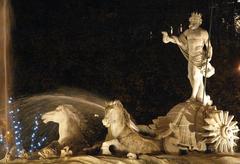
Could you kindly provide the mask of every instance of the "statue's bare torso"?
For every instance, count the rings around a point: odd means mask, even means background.
[[[205,30],[201,29],[203,28],[199,28],[194,30],[189,29],[184,32],[184,34],[185,34],[187,38],[187,42],[189,54],[192,54],[200,52],[201,53],[203,49],[204,45],[204,41],[207,40],[208,36],[208,35]]]
[[[194,63],[198,66],[202,65],[202,60],[206,58],[202,55],[205,54],[204,49],[205,44],[207,47],[208,43],[208,35],[207,31],[201,28],[202,27],[197,27],[199,28],[192,30],[193,29],[188,29],[181,35],[185,35],[183,36],[186,37],[187,44],[188,48],[187,46],[189,57],[189,61],[193,62]]]

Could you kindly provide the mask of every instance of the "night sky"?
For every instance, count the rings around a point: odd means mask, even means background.
[[[188,17],[192,11],[202,12],[204,21],[202,27],[209,30],[210,6],[214,7],[212,26],[211,39],[214,49],[212,63],[216,69],[216,75],[209,80],[207,91],[212,97],[216,105],[230,111],[239,117],[240,105],[240,74],[235,70],[240,61],[239,49],[240,45],[239,34],[235,33],[232,20],[238,5],[226,0],[222,1],[212,1],[214,5],[211,5],[211,1],[203,0],[199,1],[193,0],[109,0],[11,0],[14,14],[14,27],[12,31],[12,44],[13,92],[16,97],[25,96],[51,91],[60,87],[65,86],[83,89],[110,99],[119,98],[138,122],[145,122],[159,115],[166,114],[172,106],[187,99],[190,95],[191,89],[187,77],[187,63],[177,46],[170,44],[163,44],[161,34],[163,30],[170,32],[170,26],[174,27],[174,34],[178,35],[180,22],[185,30],[188,25]],[[223,17],[226,22],[221,22]]]

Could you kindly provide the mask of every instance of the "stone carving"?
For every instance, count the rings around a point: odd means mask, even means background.
[[[170,153],[178,153],[182,149],[191,151],[193,150],[202,151],[206,151],[207,145],[212,146],[215,152],[223,153],[227,153],[234,152],[235,141],[238,139],[237,134],[239,130],[237,125],[237,121],[232,121],[234,117],[227,112],[219,110],[214,106],[204,106],[198,102],[184,102],[175,106],[168,112],[166,116],[161,116],[153,120],[153,124],[148,126],[156,133],[156,139],[163,139],[163,145],[165,152]]]
[[[188,61],[188,76],[190,83],[192,87],[192,94],[188,101],[198,101],[203,103],[203,105],[212,105],[213,102],[210,98],[210,96],[205,94],[205,90],[203,80],[203,76],[210,77],[215,73],[214,67],[209,63],[212,57],[212,47],[209,38],[208,32],[200,27],[202,23],[201,13],[194,13],[194,11],[189,19],[190,24],[188,29],[183,32],[179,37],[175,36],[169,36],[167,32],[163,31],[163,42],[168,43],[170,42],[178,45],[181,51],[185,57]]]
[[[114,146],[115,151],[126,152],[127,152],[127,156],[130,158],[136,158],[138,153],[139,154],[147,154],[160,153],[161,151],[161,142],[162,141],[151,138],[153,139],[148,139],[142,136],[135,130],[137,128],[132,128],[132,125],[130,125],[130,116],[129,114],[124,108],[120,101],[116,100],[107,104],[106,109],[106,113],[104,118],[102,121],[104,126],[108,128],[111,133],[113,137],[113,139],[108,141],[105,141],[102,145],[102,150],[103,154],[112,154],[112,152],[110,152],[110,145]]]
[[[106,115],[102,122],[108,128],[114,139],[105,141],[102,145],[102,150],[103,154],[112,154],[109,147],[114,146],[117,151],[130,153],[128,157],[137,157],[137,154],[161,153],[163,151],[170,154],[179,154],[181,150],[188,151],[198,151],[202,152],[207,150],[207,147],[212,147],[215,152],[224,153],[229,153],[234,152],[234,148],[236,145],[235,141],[238,139],[237,134],[239,130],[236,121],[232,121],[234,116],[228,114],[228,112],[224,112],[220,110],[217,110],[216,106],[204,106],[199,102],[184,102],[175,106],[168,112],[166,116],[160,116],[152,121],[154,122],[148,126],[138,126],[138,131],[131,128],[129,122],[130,116],[124,108],[120,101],[116,100],[108,104],[106,108]],[[140,132],[149,133],[148,140],[140,134]]]
[[[79,110],[75,109],[72,105],[68,105],[66,104],[64,105],[60,105],[54,110],[46,113],[42,115],[42,119],[44,123],[47,123],[51,121],[59,124],[59,138],[57,142],[55,141],[51,144],[39,152],[39,154],[43,157],[47,156],[48,158],[49,154],[51,154],[50,156],[55,156],[55,155],[59,156],[61,152],[61,150],[66,150],[63,148],[68,147],[67,152],[71,150],[73,154],[79,152],[82,147],[82,145],[87,145],[87,143],[82,144],[85,142],[84,137],[82,133],[86,128],[86,121],[85,119]],[[51,150],[56,149],[55,152]]]
[[[229,112],[227,111],[215,111],[210,113],[209,113],[207,118],[204,119],[207,124],[208,125],[202,127],[208,131],[208,132],[203,135],[207,137],[208,137],[207,143],[213,144],[213,148],[214,148],[216,152],[225,153],[234,152],[234,147],[238,145],[235,142],[235,141],[240,138],[235,135],[238,133],[239,129],[237,125],[238,122],[236,121],[232,121],[234,117],[233,115],[229,115]]]

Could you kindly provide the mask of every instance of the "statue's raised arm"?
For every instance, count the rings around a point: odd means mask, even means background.
[[[183,46],[183,44],[179,39],[177,36],[169,36],[167,32],[166,31],[162,31],[163,37],[163,39],[162,39],[164,43],[169,43],[170,42],[176,44],[180,46]]]

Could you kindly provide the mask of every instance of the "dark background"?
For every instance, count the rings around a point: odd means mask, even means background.
[[[210,22],[210,6],[214,7],[212,21],[211,39],[214,51],[212,63],[216,69],[216,74],[207,81],[207,91],[210,95],[219,109],[230,111],[240,122],[240,73],[236,70],[240,62],[240,44],[239,35],[234,31],[233,16],[238,12],[239,4],[232,0],[215,1],[201,0],[105,0],[11,0],[14,14],[14,27],[12,31],[13,67],[13,91],[15,97],[26,96],[47,92],[65,86],[83,89],[110,99],[119,98],[138,123],[147,123],[157,116],[166,114],[171,107],[187,99],[191,93],[191,88],[187,76],[187,62],[176,45],[162,43],[161,31],[170,31],[170,26],[173,27],[175,36],[179,34],[179,26],[181,22],[185,31],[188,25],[188,18],[193,10],[203,13],[203,28],[209,30]]]

